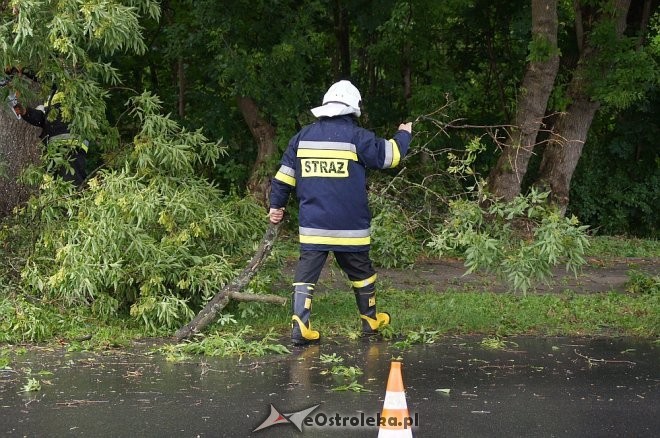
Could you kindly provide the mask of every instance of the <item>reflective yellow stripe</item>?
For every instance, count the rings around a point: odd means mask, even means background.
[[[400,151],[397,142],[393,139],[391,139],[390,142],[392,145],[392,150],[393,154],[391,167],[393,168],[397,166],[399,164],[401,157]]]
[[[370,277],[366,279],[357,281],[352,281],[351,283],[353,287],[358,288],[364,287],[371,284],[375,282],[377,278],[377,274],[375,274]]]
[[[293,283],[293,285],[295,289],[295,293],[311,297],[313,293],[314,289],[314,284],[306,283]],[[304,290],[300,287],[300,286],[304,286]]]
[[[346,237],[313,236],[308,236],[300,235],[300,243],[307,244],[341,245],[348,246],[355,246],[370,245],[370,237],[358,237],[354,238]]]
[[[311,330],[311,322],[307,327],[297,315],[292,315],[292,323],[297,323],[304,339],[309,340],[314,340],[319,339],[320,335],[318,331],[315,330]]]
[[[348,237],[352,238],[361,237],[366,237],[370,236],[370,229],[352,230],[332,230],[315,228],[305,227],[299,227],[299,234],[306,236],[320,236],[335,237],[339,238]]]
[[[291,284],[294,286],[301,286],[306,285],[308,290],[313,290],[314,288],[314,284],[310,283],[299,282],[295,282]]]
[[[64,99],[64,95],[63,93],[58,91],[53,96],[51,100],[50,98],[50,105],[54,105],[62,103]],[[44,104],[44,106],[48,106],[49,102],[47,100]]]
[[[275,176],[274,178],[284,183],[293,187],[297,186],[296,185],[296,181],[295,178],[278,171]]]
[[[297,157],[302,158],[340,158],[352,160],[357,162],[357,155],[355,152],[342,150],[332,150],[310,149],[298,149],[297,153]]]
[[[81,140],[76,136],[69,134],[62,134],[56,136],[48,137],[48,144],[52,146],[61,145],[65,145],[69,147],[79,147],[86,152],[88,151],[88,146],[86,142]]]

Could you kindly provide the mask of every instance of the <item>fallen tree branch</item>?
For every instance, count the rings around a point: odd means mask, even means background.
[[[257,302],[274,304],[278,304],[282,305],[286,303],[286,298],[274,295],[268,294],[257,294],[247,293],[233,292],[228,295],[232,299],[243,302]]]
[[[274,243],[277,237],[281,222],[276,225],[270,224],[255,254],[242,272],[213,297],[199,313],[194,317],[192,321],[179,329],[175,334],[176,341],[180,341],[190,337],[200,332],[207,326],[215,320],[219,312],[229,303],[230,299],[234,299],[238,301],[250,301],[280,304],[284,304],[286,299],[273,295],[261,295],[241,293],[245,286],[249,283],[271,251]]]
[[[631,361],[623,360],[618,360],[598,359],[592,358],[585,355],[581,354],[576,350],[578,349],[574,349],[574,353],[578,356],[586,360],[589,366],[593,366],[596,363],[620,363],[632,365],[636,365],[636,363]]]

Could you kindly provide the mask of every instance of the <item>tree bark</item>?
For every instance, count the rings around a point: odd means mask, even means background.
[[[569,200],[570,183],[583,149],[593,119],[601,103],[591,99],[587,92],[588,85],[585,78],[585,71],[588,67],[591,60],[598,56],[598,50],[590,45],[587,39],[581,53],[579,62],[568,87],[568,94],[571,100],[566,112],[559,117],[553,130],[553,134],[544,151],[538,178],[534,184],[544,190],[551,190],[550,202],[556,206],[562,215],[566,213]],[[616,35],[620,37],[625,29],[627,16],[630,5],[630,0],[616,0],[613,11],[615,16],[602,16],[598,19],[615,19],[614,23]]]
[[[406,47],[404,49],[404,63],[402,71],[403,83],[403,95],[407,103],[411,99],[413,94],[412,85],[412,66],[410,60],[410,56],[411,48],[409,44],[406,44]]]
[[[584,30],[582,13],[581,8],[579,1],[573,1],[573,7],[575,15],[575,20],[574,25],[578,50],[579,53],[582,53],[584,48]]]
[[[409,102],[413,95],[412,76],[413,72],[412,61],[412,56],[413,48],[412,44],[408,39],[404,43],[402,51],[402,60],[403,96],[406,102]],[[408,13],[406,27],[410,27],[413,14],[412,5],[408,5]]]
[[[570,182],[582,152],[588,131],[599,106],[599,102],[594,102],[585,96],[575,98],[568,108],[566,113],[562,114],[557,121],[551,138],[547,145],[542,158],[538,179],[535,185],[546,191],[551,191],[551,203],[557,206],[563,216],[565,212],[569,201]]]
[[[258,107],[256,103],[252,98],[240,96],[237,99],[238,107],[242,114],[244,119],[248,126],[257,145],[257,156],[251,170],[251,173],[247,185],[249,190],[260,203],[267,206],[268,202],[268,197],[269,181],[265,166],[268,161],[278,150],[275,140],[276,132],[275,128],[266,120],[261,115]]]
[[[21,120],[16,119],[4,102],[0,102],[2,106],[0,110],[0,218],[9,215],[15,207],[26,201],[35,190],[20,183],[16,180],[29,165],[38,163],[40,155],[40,141],[38,135],[40,130]]]
[[[548,100],[553,88],[559,65],[559,55],[557,50],[557,31],[558,27],[557,8],[557,0],[532,0],[532,38],[545,40],[549,43],[554,51],[548,59],[535,62],[530,62],[524,76],[518,99],[515,120],[515,127],[509,134],[497,163],[489,175],[488,184],[492,193],[497,197],[509,201],[519,195],[521,191],[521,183],[526,172],[535,145],[538,132],[543,125],[543,121]]]
[[[334,7],[335,35],[337,41],[339,61],[338,65],[339,69],[339,73],[338,77],[349,79],[351,74],[350,43],[350,34],[348,10],[342,4],[342,0],[334,0]]]
[[[178,341],[188,338],[200,332],[216,319],[217,315],[229,302],[231,298],[241,301],[253,301],[280,304],[286,304],[286,299],[278,296],[268,295],[245,294],[240,292],[250,281],[259,269],[270,253],[276,240],[281,223],[277,225],[270,224],[255,254],[247,265],[240,274],[211,299],[207,304],[195,317],[190,323],[182,327],[176,332],[175,337]]]
[[[639,38],[636,46],[638,50],[646,43],[647,37],[648,26],[650,21],[651,13],[651,6],[652,0],[645,0],[642,9],[642,13],[640,21],[640,25]]]
[[[179,58],[177,62],[177,75],[178,97],[178,114],[181,118],[185,117],[186,95],[185,97],[186,84],[185,71],[185,67],[183,59]]]

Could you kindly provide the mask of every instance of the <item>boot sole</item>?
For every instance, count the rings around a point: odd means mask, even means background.
[[[320,342],[320,339],[313,340],[299,339],[292,339],[291,341],[294,346],[304,346],[308,345],[317,344]]]

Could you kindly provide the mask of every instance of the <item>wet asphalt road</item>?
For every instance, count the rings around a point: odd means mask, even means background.
[[[11,369],[0,370],[0,437],[56,437],[79,436],[96,437],[275,437],[378,436],[378,427],[350,427],[350,422],[375,416],[381,412],[391,359],[403,361],[403,379],[408,410],[419,422],[412,432],[420,437],[660,437],[660,345],[651,341],[557,338],[508,338],[503,350],[491,350],[482,345],[482,337],[465,338],[445,338],[435,343],[401,350],[384,341],[337,344],[330,342],[294,351],[291,355],[236,359],[193,358],[184,362],[167,362],[162,355],[144,354],[146,348],[101,354],[52,352],[31,352],[13,357]],[[344,358],[342,365],[358,367],[363,373],[353,380],[368,393],[332,390],[351,381],[325,373],[334,365],[321,362],[321,354]],[[301,433],[291,421],[252,432],[269,417],[272,405],[278,411],[286,415],[318,405],[309,415]],[[26,393],[20,392],[30,376],[41,382],[41,391]],[[329,427],[330,418],[338,418],[349,427]]]

